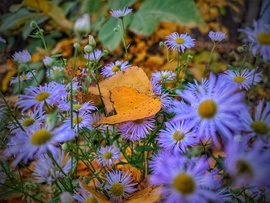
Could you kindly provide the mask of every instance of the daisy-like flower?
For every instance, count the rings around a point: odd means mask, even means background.
[[[191,128],[195,127],[187,121],[177,121],[175,122],[167,122],[165,123],[166,127],[163,131],[163,129],[159,131],[158,135],[159,135],[157,139],[160,146],[164,148],[165,150],[169,151],[180,152],[182,153],[186,151],[188,147],[193,145],[197,143],[196,134],[196,132]]]
[[[112,16],[116,18],[122,18],[133,11],[131,10],[133,9],[124,7],[121,11],[121,9],[117,10],[113,10],[113,8],[111,12],[110,10],[111,17]]]
[[[197,128],[197,135],[199,139],[204,138],[208,139],[211,138],[216,145],[218,143],[217,136],[217,131],[218,131],[223,141],[231,139],[235,133],[242,129],[242,125],[238,118],[241,111],[246,110],[246,107],[243,102],[244,94],[243,92],[236,92],[235,89],[230,86],[224,86],[212,72],[210,76],[208,89],[206,91],[201,85],[199,88],[198,94],[195,95],[194,92],[187,89],[182,92],[177,93],[188,103],[190,107],[183,111],[176,110],[176,116],[174,120],[188,119],[190,124]],[[176,109],[185,109],[187,105],[178,101],[178,106],[176,106]]]
[[[247,36],[248,37],[244,39],[244,42],[246,42],[250,44],[250,49],[253,55],[255,56],[259,53],[260,53],[265,61],[269,61],[270,59],[270,26],[263,23],[265,22],[261,21],[254,21],[253,24],[254,28],[252,30],[251,28],[239,29],[239,31],[245,33]]]
[[[12,137],[7,144],[7,147],[4,153],[8,158],[11,154],[15,156],[15,160],[13,162],[14,167],[22,160],[25,164],[29,160],[36,158],[47,152],[49,152],[55,157],[59,150],[57,146],[61,143],[68,141],[74,138],[75,134],[73,130],[65,128],[63,125],[57,128],[52,129],[48,125],[44,125],[39,129],[31,133],[22,132]]]
[[[145,138],[147,134],[155,128],[155,117],[153,116],[150,117],[142,119],[136,119],[138,120],[124,122],[119,125],[119,131],[122,135],[125,138],[132,141],[138,141],[143,138]]]
[[[0,42],[5,43],[6,43],[6,40],[2,37],[0,35]]]
[[[43,123],[45,118],[44,114],[39,114],[39,112],[38,111],[32,112],[31,111],[26,114],[22,115],[22,118],[18,119],[18,121],[21,125],[23,127],[24,131],[30,133],[37,130],[41,128],[42,123]],[[22,129],[17,126],[16,127],[13,123],[9,126],[8,126],[12,133],[16,134],[22,132]]]
[[[89,53],[91,54],[86,53],[84,56],[84,58],[91,61],[96,61],[94,60],[98,61],[101,57],[102,55],[102,51],[100,50],[95,50],[94,53]]]
[[[75,199],[81,203],[99,203],[99,202],[91,193],[84,189],[80,181],[79,184],[80,188],[76,189],[76,190],[73,196]]]
[[[38,157],[37,162],[36,162],[33,174],[37,182],[44,183],[51,183],[55,181],[56,179],[64,177],[68,174],[71,168],[71,162],[70,158],[66,155],[65,155],[64,151],[57,151],[57,152],[54,156],[54,162],[48,155],[48,154],[41,155],[41,157]]]
[[[93,111],[97,110],[97,107],[95,107],[93,102],[91,101],[87,101],[89,102],[86,102],[82,104],[78,103],[74,103],[73,106],[73,111],[75,111],[81,113],[85,112],[86,113],[91,113]],[[59,101],[58,105],[57,105],[59,109],[61,109],[63,111],[69,111],[71,110],[70,101],[62,100],[60,101]]]
[[[25,89],[25,95],[19,95],[19,99],[17,103],[18,107],[22,108],[22,112],[24,112],[30,108],[33,107],[33,111],[38,111],[40,115],[42,114],[45,103],[49,105],[52,105],[56,103],[62,96],[66,94],[66,91],[64,85],[53,82],[50,83],[43,86],[35,87],[30,87]]]
[[[167,70],[163,71],[157,71],[152,74],[153,82],[156,83],[162,83],[164,81],[170,80],[174,80],[176,76],[176,74],[171,71]]]
[[[115,203],[122,202],[122,200],[127,198],[131,192],[132,193],[136,191],[136,190],[133,186],[137,185],[137,183],[132,183],[132,180],[129,173],[128,172],[124,173],[122,171],[116,170],[117,171],[113,171],[106,174],[106,177],[107,183],[106,183],[104,188],[107,192],[109,194],[110,200],[111,201]]]
[[[158,154],[151,157],[151,160],[149,160],[149,167],[153,174],[156,175],[160,174],[165,173],[165,172],[169,167],[167,166],[171,166],[170,167],[175,164],[174,158],[175,154],[171,151],[165,150],[166,149],[162,149],[158,151]]]
[[[109,166],[113,164],[115,160],[119,160],[120,158],[120,149],[116,148],[112,146],[108,146],[104,147],[100,147],[102,148],[97,152],[97,160],[99,164],[99,165],[104,166]]]
[[[258,106],[257,104],[254,116],[249,113],[249,111],[245,111],[241,112],[241,117],[240,117],[243,123],[245,131],[250,135],[253,137],[257,136],[258,138],[263,140],[267,143],[270,139],[270,102],[264,102],[264,100],[260,100]]]
[[[216,43],[217,43],[225,39],[226,37],[225,33],[221,32],[216,32],[210,31],[208,35],[213,42]]]
[[[43,60],[44,65],[49,66],[51,66],[54,60],[52,60],[54,59],[48,56],[45,56],[45,58]]]
[[[22,82],[32,79],[33,75],[29,72],[28,73],[20,75],[20,82]],[[13,77],[12,79],[11,77],[10,84],[18,83],[19,82],[19,78],[17,77]]]
[[[83,112],[79,113],[73,113],[73,123],[74,127],[73,129],[76,134],[78,133],[78,130],[83,129],[81,128],[86,127],[91,128],[93,120],[92,116],[88,113],[86,112]],[[64,122],[63,126],[66,128],[71,129],[71,119],[69,116]]]
[[[13,59],[19,63],[26,63],[30,61],[31,61],[31,54],[26,50],[22,50],[24,51],[15,52],[13,55]]]
[[[255,186],[259,187],[264,186],[270,186],[270,181],[267,177],[269,173],[270,169],[270,165],[269,150],[264,150],[263,152],[262,142],[253,142],[253,146],[249,147],[248,140],[249,139],[244,138],[240,139],[236,139],[232,140],[227,144],[225,149],[226,157],[224,162],[225,170],[228,172],[235,182],[234,184],[241,187],[244,186]]]
[[[166,39],[165,44],[169,49],[174,50],[176,49],[179,52],[185,52],[183,51],[187,48],[190,48],[194,46],[194,40],[196,40],[192,38],[186,34],[179,34],[175,32],[168,36],[166,36],[167,41]]]
[[[72,195],[68,192],[65,191],[63,192],[59,195],[60,202],[58,203],[74,203],[74,199],[75,200]],[[95,203],[99,203],[97,202],[92,202]],[[91,203],[91,199],[90,202]]]
[[[248,90],[253,83],[255,85],[260,82],[262,77],[262,73],[260,71],[259,73],[255,73],[258,70],[256,68],[250,71],[248,68],[246,68],[241,71],[242,72],[230,70],[226,70],[224,73],[220,74],[220,76],[226,85],[230,85],[238,88],[239,89],[243,89]],[[256,74],[255,75],[254,77],[254,73]]]
[[[64,68],[60,66],[53,66],[49,71],[48,73],[47,71],[47,77],[51,76],[49,75],[57,74],[62,72]]]
[[[199,89],[200,85],[204,90],[208,90],[209,84],[209,80],[208,80],[204,78],[203,77],[201,83],[200,83],[195,79],[194,78],[194,83],[192,83],[188,82],[186,89],[191,90],[195,95],[198,94],[200,87]]]
[[[218,182],[213,178],[213,174],[208,172],[209,166],[207,160],[203,157],[199,159],[195,159],[191,161],[184,156],[175,156],[174,159],[175,164],[171,165],[172,161],[169,157],[167,167],[168,168],[161,173],[155,174],[150,178],[151,183],[155,185],[163,185],[162,189],[161,194],[164,199],[163,202],[168,203],[179,203],[177,202],[186,203],[208,203],[210,199],[215,202],[219,202],[218,197],[212,189]],[[166,162],[167,158],[163,161]]]
[[[103,67],[101,72],[104,76],[109,77],[115,74],[119,71],[123,70],[130,67],[131,65],[128,64],[128,62],[123,62],[122,60],[122,62],[117,60],[114,64],[112,61],[109,65]]]

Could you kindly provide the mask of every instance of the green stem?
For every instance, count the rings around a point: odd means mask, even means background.
[[[122,18],[121,17],[122,31],[122,38],[124,46],[126,57],[126,61],[130,60],[128,58],[128,48],[126,42],[126,35],[124,23],[124,19]]]
[[[2,95],[2,91],[0,91],[0,95],[4,102],[7,107],[8,110],[13,119],[15,120],[18,125],[22,130],[23,131],[25,131],[21,124],[19,122],[16,117],[11,110],[3,94]]]
[[[214,50],[216,46],[216,45],[215,41],[214,44],[210,53],[209,61],[206,67],[206,69],[204,73],[205,78],[208,74],[209,72],[210,74],[210,66],[212,62],[212,57]]]

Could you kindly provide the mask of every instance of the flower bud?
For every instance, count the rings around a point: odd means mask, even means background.
[[[30,26],[33,30],[34,29],[38,27],[37,23],[35,22],[37,21],[31,21]]]
[[[73,28],[75,32],[81,35],[85,35],[90,32],[90,19],[88,14],[84,14],[83,16],[75,21],[74,26]]]
[[[74,43],[74,45],[73,45],[75,49],[79,49],[80,48],[80,44],[78,43]]]
[[[91,53],[93,51],[93,47],[90,45],[86,45],[84,48],[84,52],[87,53]]]
[[[93,47],[93,49],[96,45],[96,42],[93,36],[91,35],[89,35],[89,45]]]

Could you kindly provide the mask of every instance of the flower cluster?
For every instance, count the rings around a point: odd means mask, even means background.
[[[125,41],[126,60],[117,60],[104,65],[101,61],[106,52],[96,48],[96,41],[89,35],[89,43],[84,49],[85,67],[76,67],[76,60],[70,69],[60,56],[47,56],[43,57],[44,81],[37,78],[39,70],[32,70],[29,65],[33,56],[26,50],[14,53],[13,59],[19,67],[18,76],[10,79],[10,84],[17,88],[18,99],[14,104],[10,104],[1,92],[0,107],[1,132],[5,135],[0,138],[4,145],[0,163],[0,188],[9,192],[19,192],[25,197],[42,202],[50,201],[71,202],[103,202],[104,199],[118,203],[130,198],[148,182],[151,187],[161,187],[159,201],[168,203],[211,202],[270,202],[270,180],[266,178],[270,170],[270,102],[265,98],[258,98],[256,102],[249,99],[254,87],[259,86],[264,76],[260,61],[253,67],[234,66],[229,65],[227,70],[217,73],[211,72],[211,55],[202,78],[193,77],[187,66],[192,57],[180,58],[186,50],[195,46],[195,40],[190,35],[174,32],[166,37],[164,43],[168,52],[177,52],[179,57],[175,70],[155,70],[149,80],[148,94],[137,91],[136,85],[145,86],[139,82],[129,85],[136,91],[131,100],[126,106],[117,104],[113,97],[113,91],[119,91],[106,86],[107,95],[101,91],[101,77],[107,82],[117,74],[124,78],[126,71],[136,65],[129,62]],[[269,30],[258,22],[254,22],[254,30],[249,28],[241,31],[247,34],[251,53],[255,55],[260,55],[265,62],[269,61]],[[90,32],[89,17],[86,13],[74,26],[78,33],[84,34]],[[141,107],[150,107],[152,100],[160,102],[158,113],[153,113],[146,108],[146,117],[140,117],[141,112],[132,113]],[[221,43],[226,37],[225,33],[211,31],[208,35],[213,44],[213,52],[217,43]],[[100,117],[112,117],[118,114],[116,106],[124,112],[122,116],[128,117],[125,121],[101,122]],[[111,10],[111,16],[122,19],[133,10],[125,8],[121,10]],[[76,59],[80,47],[77,43],[74,47]],[[90,91],[93,86],[97,87],[98,96]],[[150,99],[134,105],[134,102],[142,98]],[[108,102],[115,108],[108,112]],[[20,168],[26,168],[27,173]],[[43,191],[44,185],[48,191]],[[122,82],[119,87],[123,87]],[[86,23],[87,27],[82,26]]]

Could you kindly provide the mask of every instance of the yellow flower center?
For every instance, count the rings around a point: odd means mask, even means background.
[[[56,73],[60,72],[60,68],[55,68],[54,71]]]
[[[113,66],[111,69],[112,72],[117,72],[121,69],[117,66]]]
[[[137,124],[142,124],[144,120],[145,119],[138,119],[134,121],[133,122]]]
[[[39,101],[40,102],[46,100],[50,95],[50,93],[48,92],[42,92],[38,94],[37,94],[35,98],[35,100]]]
[[[21,78],[21,80],[27,80],[28,78],[28,76],[26,75],[22,75]]]
[[[245,77],[241,76],[236,76],[235,78],[234,76],[234,80],[233,78],[234,82],[239,83],[241,83],[245,81],[246,80]]]
[[[270,33],[262,32],[257,35],[257,40],[258,40],[260,44],[266,45],[270,45]]]
[[[98,203],[97,199],[93,197],[89,197],[91,198],[87,198],[84,202],[85,203]]]
[[[253,176],[253,172],[252,168],[247,161],[239,159],[240,160],[237,160],[236,164],[237,174],[242,175],[240,174],[245,175]]]
[[[81,123],[82,119],[81,117],[77,117],[73,119],[73,123],[76,124],[77,124]]]
[[[22,123],[23,126],[28,126],[32,125],[35,121],[34,119],[30,118],[25,118]]]
[[[107,151],[103,154],[103,158],[106,159],[110,159],[112,156],[113,155],[112,152],[108,151]]]
[[[30,142],[34,145],[42,145],[46,143],[51,139],[53,135],[47,130],[43,129],[41,129],[32,134],[31,139],[30,137]]]
[[[110,190],[112,194],[113,195],[117,197],[122,196],[124,193],[124,185],[121,183],[117,182],[113,184],[112,185]]]
[[[175,131],[173,135],[173,137],[175,141],[179,141],[183,139],[185,136],[185,134],[179,131]]]
[[[206,100],[202,102],[201,103],[198,108],[198,112],[201,117],[207,119],[213,118],[217,112],[217,107],[216,103],[212,100]]]
[[[79,104],[74,104],[73,107],[76,111],[77,110],[81,108],[82,106]]]
[[[193,178],[189,175],[185,173],[180,173],[174,178],[172,186],[179,192],[184,195],[192,194],[194,191],[196,186]]]
[[[183,44],[184,43],[184,39],[179,37],[175,39],[175,43],[178,44]]]
[[[253,121],[255,122],[251,123],[251,127],[254,131],[256,133],[262,135],[266,135],[269,131],[268,125],[264,122],[262,121]]]

